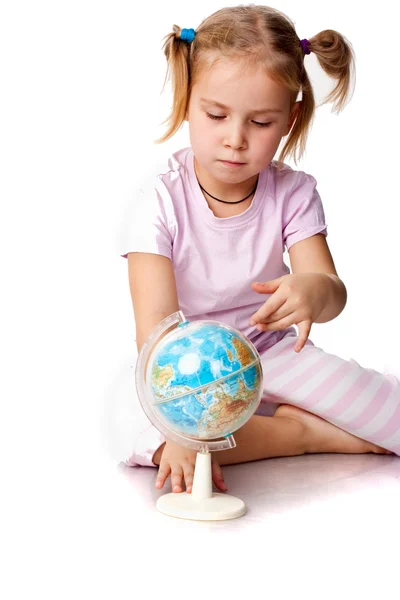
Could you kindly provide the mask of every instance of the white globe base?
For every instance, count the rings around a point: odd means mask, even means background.
[[[224,520],[237,518],[245,514],[246,510],[244,502],[240,499],[236,497],[219,493],[212,493],[212,478],[211,455],[206,447],[204,450],[197,453],[192,491],[191,495],[186,492],[165,494],[159,498],[156,504],[156,508],[161,512],[169,516],[192,520]]]
[[[213,493],[210,498],[199,500],[195,500],[192,495],[185,492],[179,493],[169,493],[164,495],[159,498],[156,504],[156,508],[161,512],[166,515],[189,520],[208,520],[212,521],[217,520],[224,520],[237,518],[245,514],[246,510],[246,506],[242,500],[236,497],[219,493]]]

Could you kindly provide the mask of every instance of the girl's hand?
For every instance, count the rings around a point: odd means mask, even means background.
[[[298,340],[294,348],[297,353],[304,347],[310,332],[312,324],[322,312],[328,300],[330,287],[329,276],[324,273],[299,273],[295,274],[289,274],[265,283],[252,283],[253,288],[257,293],[272,294],[268,299],[250,319],[249,324],[252,326],[257,325],[257,330],[264,331],[281,330],[295,324],[299,331]]]
[[[167,478],[171,473],[171,486],[173,492],[182,492],[182,479],[184,476],[186,487],[186,492],[191,493],[192,489],[194,473],[197,451],[186,448],[168,440],[165,444],[160,458],[158,450],[154,456],[152,461],[159,465],[159,470],[156,482],[156,488],[162,488]],[[212,469],[212,479],[217,488],[222,491],[227,491],[224,481],[221,467],[215,459],[215,452],[211,453]]]

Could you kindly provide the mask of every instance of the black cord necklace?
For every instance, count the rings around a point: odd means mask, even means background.
[[[221,202],[231,204],[236,204],[242,202],[251,196],[255,191],[257,187],[258,183],[258,179],[257,177],[257,182],[255,187],[251,193],[247,196],[241,200],[233,202],[222,200],[215,197],[210,194],[203,188],[199,182],[198,182],[200,187],[203,191],[214,199]]]

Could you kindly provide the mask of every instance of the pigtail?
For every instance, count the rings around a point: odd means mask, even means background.
[[[282,169],[285,160],[287,156],[292,157],[296,165],[305,153],[307,141],[315,116],[315,100],[311,82],[304,67],[303,70],[301,84],[301,100],[296,118],[285,143],[280,153],[277,163],[278,169]]]
[[[173,102],[171,113],[161,124],[169,123],[169,127],[162,137],[153,142],[157,144],[162,143],[174,135],[181,126],[185,119],[186,115],[188,102],[190,81],[189,62],[189,57],[194,42],[188,43],[180,38],[182,29],[175,25],[173,27],[173,33],[168,34],[164,39],[163,50],[167,60],[167,70],[162,92],[169,78],[172,84]]]
[[[311,52],[314,52],[322,68],[328,76],[337,81],[336,85],[321,105],[328,103],[333,103],[332,112],[339,114],[351,99],[354,92],[355,82],[355,54],[351,43],[341,34],[333,30],[324,30],[309,40]]]
[[[339,114],[349,102],[354,92],[355,80],[355,57],[353,48],[343,35],[333,30],[325,30],[305,41],[308,51],[315,53],[320,65],[329,77],[337,81],[333,89],[319,106],[329,103],[333,103],[332,112]],[[281,169],[287,156],[291,156],[297,167],[297,161],[301,159],[305,152],[307,140],[315,117],[315,101],[313,89],[304,64],[301,74],[301,92],[302,96],[297,117],[279,157],[277,168]]]

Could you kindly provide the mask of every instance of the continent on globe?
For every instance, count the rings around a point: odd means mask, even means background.
[[[238,356],[238,359],[242,366],[243,367],[249,364],[254,361],[254,356],[251,352],[248,346],[245,345],[242,341],[235,337],[233,337],[232,342]],[[227,353],[230,361],[233,362],[233,358],[232,354],[228,348]]]
[[[229,429],[235,430],[237,428],[236,423],[243,415],[248,407],[258,399],[258,390],[257,388],[259,379],[257,374],[255,381],[255,389],[248,389],[243,380],[238,379],[238,389],[234,397],[224,391],[222,385],[217,385],[213,393],[214,401],[207,408],[208,410],[203,413],[198,425],[200,432],[209,436],[216,435],[220,432]]]
[[[168,365],[161,367],[156,363],[153,370],[152,377],[153,385],[157,388],[164,387],[168,386],[170,382],[174,376],[174,371],[172,365]]]
[[[168,364],[166,366],[162,367],[156,364],[153,371],[152,378],[152,382],[155,390],[159,392],[163,388],[169,388],[171,381],[175,378],[175,373],[172,365]],[[170,395],[174,394],[172,395],[175,397],[181,394],[185,394],[191,391],[191,387],[182,385],[174,386],[173,391],[168,392],[160,395],[161,399],[166,398]]]

